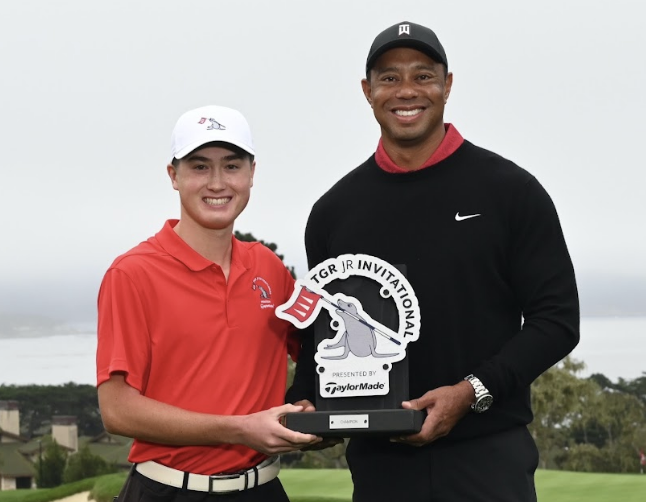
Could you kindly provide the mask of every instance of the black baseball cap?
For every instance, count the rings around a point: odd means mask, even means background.
[[[424,26],[409,22],[402,22],[394,25],[381,32],[372,43],[366,63],[366,73],[367,75],[378,57],[387,51],[394,48],[401,47],[411,47],[424,53],[436,61],[442,63],[448,68],[448,62],[444,49],[436,35],[432,30]]]

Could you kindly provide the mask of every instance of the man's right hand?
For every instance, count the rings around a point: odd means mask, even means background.
[[[322,438],[309,434],[305,434],[285,428],[281,423],[281,419],[285,414],[303,411],[303,407],[290,404],[286,404],[281,406],[240,417],[242,427],[241,436],[238,442],[267,455],[272,455],[305,449],[321,442]]]
[[[300,450],[305,451],[320,450],[332,447],[338,444],[343,443],[344,439],[339,437],[326,437],[321,439],[319,442],[303,448]],[[302,400],[295,403],[295,406],[302,406],[302,412],[312,412],[316,411],[315,406],[308,400]]]

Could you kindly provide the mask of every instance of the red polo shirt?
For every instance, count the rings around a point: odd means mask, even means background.
[[[248,414],[280,405],[284,402],[288,340],[294,357],[298,347],[290,324],[274,316],[275,307],[287,301],[293,290],[293,279],[279,258],[262,244],[233,241],[231,269],[228,282],[219,266],[201,256],[184,242],[173,229],[177,222],[171,220],[154,236],[116,259],[105,275],[99,294],[97,369],[98,385],[106,381],[112,372],[125,372],[127,383],[147,397],[191,411],[222,415]],[[155,461],[180,470],[202,474],[232,472],[251,467],[266,457],[242,445],[192,446],[180,447],[154,444],[135,440],[128,459],[132,462]]]

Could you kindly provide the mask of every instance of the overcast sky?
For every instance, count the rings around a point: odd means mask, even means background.
[[[236,228],[275,243],[300,276],[307,272],[302,232],[312,203],[338,179],[369,156],[376,146],[380,132],[359,87],[367,53],[374,36],[388,26],[406,20],[434,28],[446,50],[455,81],[445,117],[469,140],[513,160],[534,174],[554,198],[577,272],[585,313],[646,313],[646,174],[643,155],[646,75],[644,61],[646,8],[640,0],[520,2],[513,0],[434,2],[424,1],[140,1],[4,1],[0,13],[0,131],[3,171],[0,189],[0,211],[4,219],[0,250],[0,315],[41,315],[68,321],[94,321],[98,283],[114,258],[159,230],[166,219],[179,217],[179,201],[166,175],[171,130],[180,113],[208,103],[239,108],[251,123],[257,150],[257,171],[251,201]]]

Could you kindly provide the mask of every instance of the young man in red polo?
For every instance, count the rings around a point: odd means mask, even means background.
[[[294,359],[299,348],[287,323],[274,316],[274,308],[288,300],[294,281],[278,257],[262,244],[240,242],[232,236],[234,223],[249,201],[255,166],[253,145],[248,123],[238,111],[214,105],[191,110],[180,117],[172,134],[172,160],[167,169],[173,188],[180,193],[181,220],[168,220],[160,232],[116,259],[105,275],[99,292],[97,368],[99,404],[106,430],[135,439],[128,459],[135,465],[119,497],[120,502],[193,500],[284,501],[288,499],[278,479],[278,454],[303,448],[319,441],[317,437],[288,430],[278,422],[285,413],[301,411],[301,406],[283,405],[288,351]]]

